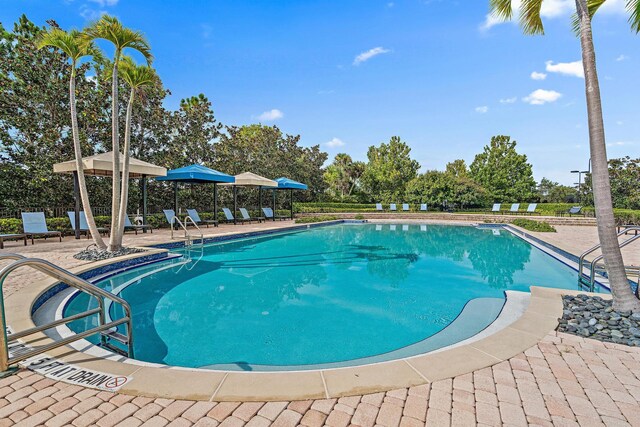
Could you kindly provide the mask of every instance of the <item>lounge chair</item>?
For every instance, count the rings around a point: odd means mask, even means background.
[[[84,211],[80,211],[79,220],[79,232],[83,233],[87,236],[87,240],[90,236],[90,232],[85,213]],[[67,212],[67,213],[71,223],[71,228],[75,233],[75,213],[76,212],[72,211]],[[97,227],[99,234],[108,234],[109,229],[104,227]]]
[[[243,218],[236,218],[228,208],[223,208],[223,212],[225,216],[225,220],[227,223],[231,222],[235,223],[238,222],[242,223],[249,222],[249,221]]]
[[[518,214],[520,213],[519,208],[520,208],[520,204],[519,203],[515,203],[513,204],[512,204],[510,209],[509,212],[511,214]]]
[[[582,212],[582,206],[575,206],[571,208],[566,212],[569,216],[577,215],[584,216],[586,215],[586,214]]]
[[[21,233],[17,233],[19,234],[0,234],[0,249],[4,249],[4,241],[7,240],[24,240],[24,246],[27,246],[27,234]]]
[[[22,213],[23,228],[24,234],[27,234],[29,238],[31,238],[33,245],[35,236],[42,236],[45,238],[55,236],[59,237],[60,243],[62,240],[62,233],[58,231],[49,231],[46,224],[45,216],[43,212],[32,212],[30,213]]]
[[[421,204],[420,207],[420,211],[424,212],[428,211],[428,207],[427,204]]]
[[[215,226],[213,227],[217,227],[219,222],[217,219],[211,220],[202,220],[199,215],[196,209],[187,209],[188,216],[191,217],[196,224],[200,225],[204,224],[208,228],[210,223],[211,224]]]
[[[287,216],[275,215],[274,217],[274,213],[272,209],[273,208],[263,207],[262,210],[267,220],[268,219],[271,219],[286,220],[291,218]]]
[[[133,230],[137,236],[138,232],[139,231],[143,231],[147,229],[151,231],[151,233],[153,233],[153,229],[151,225],[144,224],[138,225],[134,225],[131,221],[128,215],[125,216],[124,232]]]
[[[492,208],[491,213],[500,213],[501,211],[501,203],[495,203]]]
[[[540,213],[538,212],[536,212],[537,207],[537,203],[531,203],[533,204],[529,204],[527,209],[526,214],[531,215],[537,214],[540,215]]]
[[[407,203],[403,204],[402,205],[402,211],[406,212],[410,211],[410,209],[409,204],[405,204]]]
[[[382,211],[384,210],[382,204],[380,203],[376,203],[376,211]]]
[[[395,203],[391,203],[393,204],[390,204],[390,211],[395,211],[393,212],[397,211],[397,208]]]
[[[251,221],[256,221],[259,223],[265,221],[266,218],[264,217],[257,217],[253,218],[251,217],[246,209],[247,208],[239,208],[240,212],[244,220]]]
[[[172,225],[173,218],[175,217],[178,219],[173,209],[164,209],[163,212],[170,226]],[[173,226],[177,229],[179,226],[176,220],[174,223],[173,221]]]

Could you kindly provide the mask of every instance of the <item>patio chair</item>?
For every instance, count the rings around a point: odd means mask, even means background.
[[[376,211],[384,211],[383,207],[381,203],[376,203]]]
[[[266,219],[272,219],[285,220],[290,219],[290,217],[278,215],[274,215],[272,208],[267,207],[263,207],[262,210],[264,214]]]
[[[171,228],[173,218],[176,217],[177,219],[177,217],[174,210],[172,209],[164,209],[163,212],[167,221]],[[173,227],[177,230],[179,226],[176,220],[174,223],[173,221]]]
[[[153,233],[153,229],[151,225],[144,224],[138,225],[134,225],[131,221],[128,215],[126,215],[125,217],[124,232],[133,230],[137,236],[138,232],[139,231],[150,230],[152,234]]]
[[[582,211],[582,206],[575,206],[571,208],[567,211],[567,214],[570,216],[576,215],[585,216],[587,215],[583,212]]]
[[[217,219],[211,220],[202,220],[199,215],[196,209],[187,209],[187,213],[189,217],[191,217],[196,224],[200,225],[204,224],[208,229],[209,225],[209,224],[213,224],[215,228],[216,227],[217,227],[219,222]]]
[[[491,213],[500,213],[501,211],[501,203],[495,203],[492,208]]]
[[[55,236],[59,237],[60,243],[62,240],[62,233],[58,231],[49,231],[46,224],[45,216],[43,212],[33,212],[29,213],[22,213],[21,215],[23,223],[23,232],[31,239],[33,245],[35,236],[41,236],[45,238]]]
[[[223,211],[226,219],[224,220],[228,223],[232,222],[234,223],[238,222],[242,223],[249,222],[249,221],[243,218],[236,218],[228,208],[223,208]]]
[[[526,214],[531,215],[536,215],[534,214],[540,215],[540,213],[538,212],[536,212],[537,207],[537,203],[532,203],[530,204],[529,204],[527,209]]]
[[[27,246],[27,234],[21,233],[17,233],[15,234],[0,234],[0,249],[4,249],[4,241],[7,240],[24,240],[24,246]]]
[[[509,213],[514,214],[518,214],[520,213],[519,208],[520,208],[520,204],[518,203],[513,203],[510,208]]]
[[[403,212],[407,212],[411,210],[410,209],[409,204],[404,203],[403,205],[402,203],[402,210]]]
[[[390,204],[390,211],[392,211],[396,212],[397,210],[396,204],[395,203],[391,203],[393,204]]]
[[[251,217],[246,209],[247,208],[239,208],[240,212],[244,220],[246,220],[250,222],[252,221],[256,221],[259,223],[265,221],[266,218],[264,217],[257,217],[253,218]]]
[[[90,236],[90,232],[85,213],[84,211],[79,211],[79,232],[85,234],[88,240]],[[72,211],[67,212],[67,213],[71,223],[71,228],[75,233],[75,213],[76,212]],[[108,234],[109,229],[104,227],[97,227],[99,234]]]
[[[426,212],[428,211],[428,207],[427,204],[421,204],[420,207],[420,211],[422,212]]]

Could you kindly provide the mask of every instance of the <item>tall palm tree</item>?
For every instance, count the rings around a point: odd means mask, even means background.
[[[640,312],[640,300],[635,297],[628,282],[616,231],[612,202],[606,148],[603,116],[591,22],[595,12],[608,0],[575,0],[577,13],[574,24],[580,39],[585,80],[590,148],[593,172],[592,177],[594,200],[597,222],[598,234],[613,296],[614,309],[625,311],[629,310]],[[519,14],[520,24],[524,33],[529,35],[544,34],[544,28],[540,13],[542,5],[546,0],[522,0]],[[510,20],[513,16],[512,0],[490,0],[490,8],[495,17]],[[626,7],[630,14],[630,26],[636,33],[640,31],[640,0],[627,0]]]
[[[121,181],[120,160],[118,96],[118,68],[124,49],[134,49],[143,55],[149,65],[153,58],[150,51],[150,46],[142,33],[124,27],[117,18],[104,14],[100,19],[89,26],[84,32],[89,40],[102,39],[109,41],[114,45],[115,49],[113,60],[112,73],[112,146],[113,153],[112,204],[112,215],[111,228],[115,232],[111,233],[108,250],[113,251],[120,249],[122,245],[122,235],[115,231],[121,229],[119,216],[121,196],[121,187],[128,187],[128,181]]]
[[[122,78],[131,89],[126,113],[125,136],[123,151],[123,167],[122,174],[123,184],[129,181],[130,151],[131,125],[134,102],[137,96],[141,96],[146,88],[154,85],[157,81],[157,75],[151,67],[147,66],[137,66],[129,56],[123,56],[120,63],[119,71]],[[119,216],[119,228],[113,232],[121,234],[115,239],[121,243],[124,232],[125,217],[127,213],[128,195],[128,185],[123,185],[121,194]]]
[[[75,92],[77,64],[83,58],[89,56],[99,56],[100,54],[94,44],[86,39],[81,32],[74,30],[67,32],[59,28],[54,27],[42,34],[38,42],[38,48],[52,47],[61,50],[70,60],[70,68],[71,72],[70,76],[69,91],[71,123],[78,183],[81,201],[86,217],[88,225],[90,231],[94,242],[101,251],[107,248],[97,228],[90,204],[82,162],[82,152],[80,143],[79,132],[76,108],[76,96]]]

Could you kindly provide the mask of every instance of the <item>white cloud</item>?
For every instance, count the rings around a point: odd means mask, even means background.
[[[573,62],[567,63],[558,63],[554,64],[553,61],[546,61],[546,71],[552,73],[558,73],[564,75],[572,76],[582,78],[584,78],[584,70],[581,60]]]
[[[119,0],[89,0],[89,1],[97,4],[101,7],[110,6],[116,6]]]
[[[514,97],[510,98],[504,98],[499,101],[502,104],[512,104],[516,102],[517,102],[517,97]]]
[[[543,105],[547,103],[552,103],[556,101],[562,97],[562,94],[556,91],[550,90],[538,89],[523,99],[523,101],[532,105]]]
[[[283,118],[284,116],[283,112],[277,109],[271,109],[273,110],[266,111],[259,115],[258,119],[262,121],[274,121]]]
[[[476,107],[475,110],[477,113],[484,114],[488,112],[489,111],[489,107],[487,106],[478,106],[480,107]]]
[[[336,137],[334,137],[329,141],[324,144],[325,145],[330,148],[335,148],[344,146],[345,144],[342,140]]]
[[[80,16],[86,20],[91,21],[99,19],[102,15],[104,15],[108,12],[104,10],[96,10],[86,6],[87,5],[82,5],[80,8],[80,13],[79,11]]]
[[[616,61],[620,62],[629,59],[629,57],[623,54],[619,55],[616,59]]]
[[[369,60],[370,59],[381,54],[389,53],[391,51],[382,47],[376,47],[361,53],[354,58],[353,65],[358,65]]]
[[[541,72],[537,72],[535,71],[531,73],[530,77],[534,80],[545,80],[547,76],[547,74]]]

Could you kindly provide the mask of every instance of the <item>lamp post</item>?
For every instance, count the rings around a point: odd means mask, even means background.
[[[591,173],[588,171],[586,171],[572,170],[571,173],[577,173],[579,177],[577,185],[578,200],[578,204],[580,201],[580,194],[582,182],[582,174]]]

